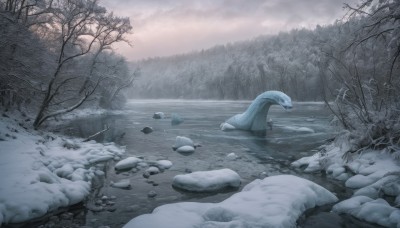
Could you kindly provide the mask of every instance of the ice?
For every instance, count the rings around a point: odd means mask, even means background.
[[[314,133],[316,132],[312,129],[307,127],[289,126],[282,126],[283,129],[295,132],[310,133]]]
[[[115,169],[118,170],[123,170],[130,169],[136,167],[138,163],[142,161],[142,160],[136,157],[129,157],[120,161],[115,165]]]
[[[177,188],[183,189],[189,191],[201,192],[210,191],[216,191],[224,188],[231,187],[235,187],[235,188],[239,187],[241,182],[240,177],[235,171],[228,169],[219,169],[221,170],[203,171],[199,171],[188,174],[184,174],[178,175],[174,177],[172,185]]]
[[[267,120],[266,122],[268,112],[271,105],[280,105],[286,109],[292,107],[291,98],[282,92],[278,91],[267,91],[257,96],[255,99],[244,113],[236,115],[230,118],[225,122],[230,125],[221,124],[221,130],[232,130],[232,126],[236,129],[252,131],[261,132],[265,132],[267,124]]]
[[[0,142],[0,223],[19,223],[42,216],[61,207],[67,207],[82,201],[90,192],[92,179],[99,170],[92,162],[102,160],[106,157],[110,159],[121,156],[124,152],[123,148],[117,147],[111,143],[106,145],[93,142],[82,142],[82,139],[76,139],[64,137],[49,133],[25,129],[18,124],[17,117],[11,118],[0,117],[0,130],[2,134],[16,135],[15,139],[8,137]]]
[[[156,227],[171,228],[210,227],[218,228],[235,227],[271,227],[278,228],[295,227],[297,218],[307,209],[326,204],[336,202],[337,198],[330,192],[322,187],[310,181],[291,175],[281,175],[264,178],[263,180],[256,180],[244,187],[242,191],[219,203],[203,203],[187,202],[163,205],[155,209],[152,214],[147,214],[136,217],[123,227],[128,228]]]
[[[365,196],[356,196],[354,197],[343,201],[333,206],[333,211],[339,213],[345,213],[350,214],[362,220],[369,222],[378,224],[387,227],[400,227],[400,210],[396,208],[390,206],[385,200],[380,198],[375,200]]]
[[[173,113],[171,117],[171,125],[173,126],[178,125],[184,122],[184,120],[180,115]]]

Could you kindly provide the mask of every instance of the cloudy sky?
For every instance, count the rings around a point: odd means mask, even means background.
[[[318,24],[330,24],[344,15],[343,4],[345,2],[355,5],[356,0],[101,0],[100,4],[105,6],[117,15],[130,17],[133,28],[133,34],[129,35],[133,48],[126,45],[117,45],[117,51],[125,56],[130,60],[136,60],[149,57],[170,55],[208,48],[218,44],[250,39],[260,35],[275,34],[281,31],[287,31],[294,28],[313,28]]]

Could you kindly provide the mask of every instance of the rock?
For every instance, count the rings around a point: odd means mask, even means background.
[[[149,173],[150,175],[154,175],[159,173],[160,171],[157,167],[151,166],[153,167],[149,167],[145,172]]]
[[[190,154],[194,152],[195,150],[195,148],[191,146],[183,146],[178,148],[177,147],[176,151],[182,154]]]
[[[131,187],[130,180],[128,179],[125,179],[121,180],[117,182],[114,183],[113,181],[110,186],[115,188],[126,189],[130,189]]]
[[[153,132],[153,128],[147,126],[145,127],[140,131],[143,132],[144,134],[148,134],[152,132]]]
[[[120,161],[115,165],[115,169],[118,170],[127,170],[136,167],[138,163],[142,161],[142,160],[136,157],[129,157]]]
[[[171,120],[171,125],[173,126],[178,125],[184,122],[184,119],[180,116],[179,115],[174,113],[173,115],[172,113]]]
[[[239,157],[234,153],[231,153],[229,154],[225,157],[229,160],[235,160]]]
[[[152,191],[148,192],[147,196],[150,198],[155,198],[153,197],[157,196],[157,194],[154,190],[150,190]]]
[[[147,179],[148,178],[150,177],[150,173],[146,172],[144,172],[143,175],[143,177]]]
[[[165,118],[165,114],[162,112],[157,112],[153,114],[153,119],[164,119]]]

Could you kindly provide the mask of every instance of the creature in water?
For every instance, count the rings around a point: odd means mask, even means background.
[[[234,130],[236,129],[241,130],[251,131],[257,134],[265,135],[267,124],[271,130],[272,128],[272,122],[271,118],[267,123],[267,116],[269,109],[271,105],[279,105],[286,109],[291,109],[292,105],[291,98],[283,92],[277,91],[267,91],[256,97],[256,98],[247,109],[244,113],[235,115],[224,122],[220,126],[223,131]]]

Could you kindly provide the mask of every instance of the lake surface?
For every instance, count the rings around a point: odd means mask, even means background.
[[[273,120],[273,130],[268,130],[266,136],[257,136],[245,131],[234,131],[224,132],[220,130],[219,125],[233,115],[244,112],[251,102],[245,101],[208,101],[186,100],[130,100],[125,110],[100,116],[90,117],[74,120],[66,126],[62,126],[63,133],[76,136],[87,137],[101,130],[107,124],[111,129],[95,140],[102,142],[114,141],[127,147],[125,156],[141,156],[147,161],[166,159],[172,161],[173,165],[170,169],[146,179],[143,175],[145,167],[135,171],[116,173],[113,167],[113,163],[108,165],[106,177],[93,194],[89,201],[98,201],[102,195],[111,196],[116,196],[114,207],[115,211],[85,212],[85,224],[94,227],[105,225],[112,227],[120,227],[134,217],[146,213],[151,213],[154,208],[163,204],[186,201],[207,202],[219,202],[227,198],[255,179],[278,174],[293,174],[313,181],[336,193],[342,199],[350,194],[339,182],[326,178],[323,173],[313,174],[306,174],[289,166],[291,162],[302,157],[314,154],[316,149],[335,135],[335,129],[329,125],[332,116],[323,103],[293,103],[293,109],[287,111],[279,106],[272,106],[267,117]],[[242,177],[242,184],[240,188],[216,193],[193,193],[176,190],[171,185],[172,180],[175,175],[195,171],[211,170],[229,168],[237,172]],[[340,222],[342,227],[368,227],[364,224],[350,218],[340,217],[331,213],[325,213],[331,209],[328,207],[310,211],[301,221],[302,227],[311,227],[317,223],[327,222],[331,225],[339,224],[328,221]],[[193,154],[186,156],[172,150],[176,136],[185,136],[191,138],[195,143],[200,145]],[[127,190],[110,187],[110,183],[127,178],[131,180],[132,188]],[[174,113],[184,118],[184,122],[179,125],[172,126],[170,116]],[[164,112],[168,118],[162,119],[152,119],[154,112]],[[146,126],[150,126],[155,130],[149,134],[143,134],[140,130]],[[232,161],[226,158],[229,153],[234,153],[240,158]],[[148,197],[149,191],[155,191],[158,195],[153,198]]]

